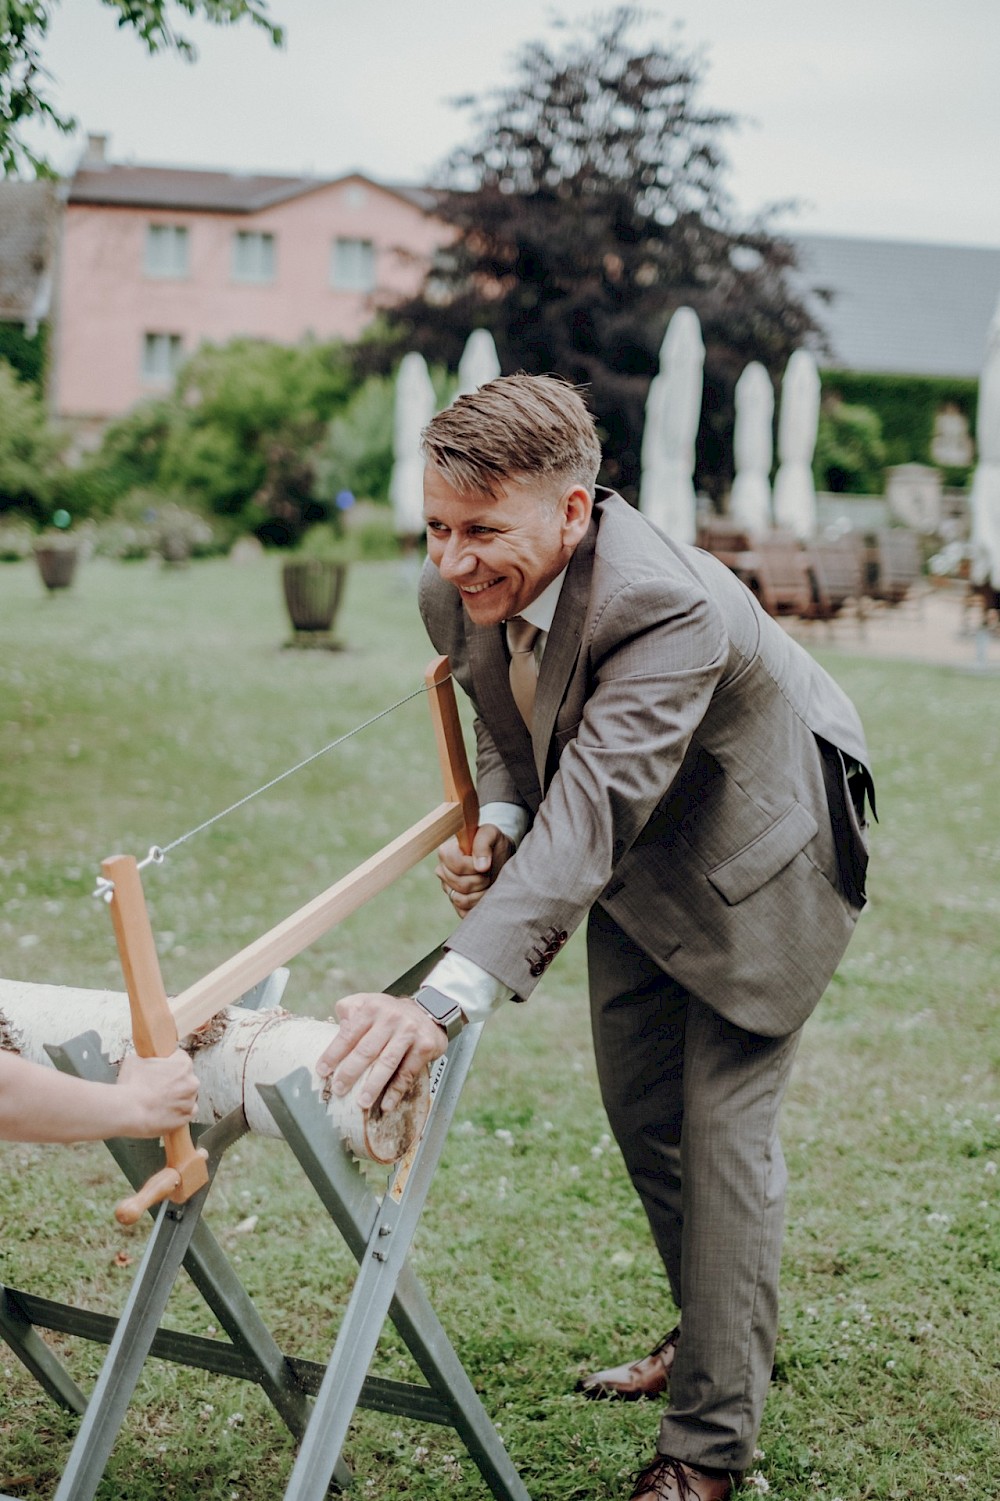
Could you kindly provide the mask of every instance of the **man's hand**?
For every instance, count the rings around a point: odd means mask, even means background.
[[[340,999],[335,1008],[339,1026],[338,1035],[321,1056],[316,1067],[321,1077],[332,1076],[332,1091],[339,1096],[347,1093],[370,1065],[372,1070],[357,1098],[361,1108],[371,1108],[384,1093],[382,1108],[389,1112],[403,1099],[423,1068],[447,1051],[447,1038],[444,1028],[410,998],[383,994],[363,993]]]
[[[463,854],[456,837],[452,837],[439,847],[435,873],[458,915],[462,917],[468,914],[495,880],[500,870],[514,852],[513,842],[494,825],[484,824],[479,827],[475,836],[471,855]]]
[[[197,1111],[198,1081],[190,1057],[180,1048],[167,1057],[141,1058],[133,1053],[127,1054],[121,1064],[116,1085],[116,1104],[124,1108],[123,1134],[139,1138],[153,1138],[190,1123]]]

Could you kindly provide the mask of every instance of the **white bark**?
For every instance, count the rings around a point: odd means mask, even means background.
[[[210,1124],[238,1108],[243,1110],[251,1132],[279,1138],[280,1132],[255,1086],[276,1082],[303,1065],[310,1070],[313,1088],[322,1095],[329,1086],[314,1071],[319,1057],[337,1035],[337,1024],[292,1015],[278,1007],[258,1012],[235,1006],[226,1008],[184,1044],[191,1054],[199,1081],[198,1122]],[[125,994],[0,979],[0,1045],[40,1064],[51,1064],[43,1044],[61,1044],[91,1029],[101,1038],[101,1051],[116,1065],[132,1047],[129,1003]],[[356,1102],[361,1080],[346,1097],[329,1096],[328,1116],[356,1158],[386,1164],[398,1161],[421,1132],[430,1105],[429,1080],[425,1072],[408,1098],[389,1115],[361,1109]]]

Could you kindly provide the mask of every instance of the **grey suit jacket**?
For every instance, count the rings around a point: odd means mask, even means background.
[[[751,593],[716,559],[694,548],[671,543],[617,495],[599,491],[592,526],[570,562],[540,670],[531,737],[511,698],[503,629],[475,627],[464,613],[458,592],[428,563],[421,578],[420,605],[428,633],[475,707],[479,798],[520,803],[533,815],[528,833],[485,897],[447,942],[527,999],[551,959],[597,901],[660,966],[724,1016],[753,1031],[779,1036],[799,1026],[823,992],[842,954],[862,905],[866,849],[863,811],[847,791],[842,755],[868,766],[860,717],[842,690],[758,605]]]

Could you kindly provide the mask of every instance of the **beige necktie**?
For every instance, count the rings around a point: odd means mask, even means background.
[[[533,708],[537,683],[537,666],[534,654],[534,646],[541,629],[520,617],[514,617],[506,622],[507,643],[510,654],[509,675],[512,694],[519,711],[527,727],[531,729]]]

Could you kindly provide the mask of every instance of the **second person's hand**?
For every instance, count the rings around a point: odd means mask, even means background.
[[[477,829],[471,854],[467,855],[461,850],[457,837],[452,837],[439,847],[435,874],[458,915],[463,918],[472,910],[493,883],[505,863],[514,854],[514,846],[511,840],[493,824],[483,824]]]

